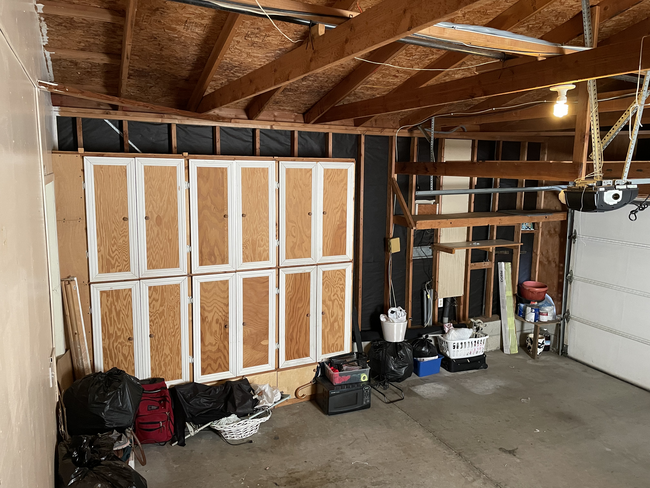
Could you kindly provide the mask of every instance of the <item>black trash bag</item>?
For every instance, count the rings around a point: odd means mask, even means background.
[[[438,351],[435,345],[430,341],[424,337],[422,337],[415,339],[411,340],[410,343],[413,349],[413,358],[426,358],[438,356]]]
[[[255,407],[259,401],[255,396],[255,393],[246,377],[240,380],[227,382],[231,387],[231,391],[227,398],[227,402],[226,409],[229,414],[235,414],[241,417],[247,415],[254,413]]]
[[[64,392],[63,401],[66,409],[68,433],[72,435],[90,435],[115,430],[122,432],[133,425],[135,415],[141,399],[143,390],[138,380],[134,377],[117,368],[113,368],[107,372],[102,372],[89,375],[76,381]]]
[[[113,450],[114,440],[108,436],[74,436],[70,440],[60,443],[58,447],[58,462],[57,487],[90,488],[147,488],[147,482],[142,476],[116,456]]]
[[[400,382],[410,377],[413,372],[413,347],[407,342],[389,342],[381,340],[376,340],[371,343],[371,347],[368,355],[371,369],[371,376],[378,381]]]

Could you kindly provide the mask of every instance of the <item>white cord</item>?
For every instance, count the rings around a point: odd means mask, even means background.
[[[500,60],[491,61],[469,66],[460,67],[452,68],[430,69],[424,68],[414,68],[395,65],[388,63],[377,62],[369,60],[362,58],[356,57],[354,59],[360,61],[372,64],[390,67],[392,68],[406,70],[414,71],[433,72],[450,71],[461,70],[469,69],[486,65],[496,63],[500,63]]]
[[[261,5],[258,0],[255,0],[260,9],[278,31],[279,32],[288,40],[293,43],[297,43],[302,42],[299,40],[294,40],[292,39],[288,36],[277,26],[273,20],[264,9]]]

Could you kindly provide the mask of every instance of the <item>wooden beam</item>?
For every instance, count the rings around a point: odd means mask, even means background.
[[[298,157],[299,133],[297,130],[295,130],[291,132],[291,156],[294,157]]]
[[[79,117],[77,118],[76,119],[76,129],[77,143],[77,147],[79,152],[84,152],[83,130],[82,120],[83,119]]]
[[[581,165],[580,178],[584,178],[586,174],[591,122],[591,114],[588,87],[588,82],[583,82],[578,85],[578,101],[576,109],[576,118],[575,133],[573,151],[573,162]],[[593,45],[594,47],[598,44],[599,19],[600,9],[596,6],[590,9],[591,13],[593,38]],[[598,103],[598,111],[602,110]]]
[[[177,142],[177,128],[176,124],[170,124],[169,128],[170,136],[170,145],[171,153],[173,154],[177,154],[178,147]]]
[[[408,93],[388,95],[334,107],[322,117],[321,122],[327,122],[400,111],[490,96],[527,91],[565,83],[573,83],[634,72],[650,69],[650,46],[640,53],[641,41],[635,45],[628,43],[613,44],[574,54],[552,58],[503,70],[497,70],[462,79],[416,89]]]
[[[395,178],[390,178],[390,182],[393,191],[397,199],[402,210],[409,227],[414,227],[415,224],[408,205]]]
[[[364,178],[365,156],[365,137],[362,133],[357,140],[357,158],[355,166],[355,191],[356,195],[355,202],[356,209],[355,214],[355,229],[356,251],[354,266],[355,272],[355,294],[358,317],[358,322],[361,326],[362,304],[362,283],[363,261],[363,249],[364,201]]]
[[[96,21],[119,24],[124,24],[124,16],[116,11],[108,9],[75,4],[50,0],[39,0],[39,4],[43,5],[43,14],[86,19]]]
[[[332,89],[312,106],[304,115],[305,123],[311,124],[317,121],[325,113],[361,85],[380,68],[380,65],[374,63],[387,63],[408,46],[403,43],[396,42],[383,46],[363,58],[373,62],[372,63],[362,62]]]
[[[120,75],[118,83],[118,97],[122,97],[125,91],[127,81],[130,62],[133,37],[137,8],[137,0],[127,0],[127,4],[123,34],[123,39],[121,56]]]
[[[313,40],[312,49],[296,49],[287,53],[270,63],[216,90],[203,98],[199,106],[199,112],[208,112],[231,103],[271,90],[349,60],[407,36],[448,18],[458,9],[474,4],[478,0],[460,0],[441,2],[431,2],[427,0],[396,0],[389,2],[383,2]]]
[[[188,102],[187,109],[195,112],[199,104],[223,59],[227,53],[236,32],[243,19],[242,15],[235,13],[229,13],[219,35],[211,52]]]
[[[215,155],[220,155],[221,153],[221,136],[220,127],[216,126],[214,127],[213,128],[213,151]]]
[[[253,132],[253,150],[254,156],[260,156],[261,142],[260,138],[261,134],[260,133],[260,129],[254,129]]]
[[[122,121],[122,125],[123,145],[123,152],[128,153],[130,152],[129,133],[128,125],[128,121],[124,120],[126,121]]]
[[[333,134],[331,133],[327,133],[326,135],[327,155],[328,159],[333,157]]]
[[[570,19],[541,37],[542,40],[557,43],[566,43],[581,35],[583,31],[582,18],[581,12],[580,12]],[[599,3],[601,13],[600,22],[603,23],[633,6],[639,3],[642,0],[604,0]],[[499,97],[485,100],[474,107],[475,110],[481,110],[493,107],[506,105],[511,101],[517,98],[519,94],[506,94]],[[435,110],[427,109],[422,109],[407,116],[400,120],[400,126],[413,124],[419,121],[427,119],[436,113]],[[518,58],[512,61],[516,63],[522,62]],[[504,68],[508,63],[506,61]]]
[[[391,271],[389,264],[391,259],[391,254],[389,250],[389,240],[394,236],[394,206],[393,185],[389,184],[387,188],[386,218],[385,259],[385,271],[384,275],[385,279],[384,288],[384,314],[390,306],[390,285],[392,280]],[[397,136],[390,136],[389,142],[388,180],[393,183],[394,180],[396,159],[396,152]]]
[[[454,214],[434,215],[419,215],[413,216],[416,225],[415,229],[434,229],[449,228],[492,225],[497,226],[514,225],[526,222],[547,222],[562,221],[566,220],[566,212],[548,210],[550,211],[540,213],[524,212],[521,214],[516,214],[496,212],[481,212]],[[395,224],[407,227],[405,217],[401,215],[394,215],[394,222]]]
[[[601,42],[600,45],[604,45],[629,41],[641,38],[649,33],[650,33],[650,17],[649,17],[631,26],[616,34],[609,37]]]
[[[121,56],[115,54],[103,53],[56,48],[48,45],[46,50],[52,59],[63,59],[86,62],[101,64],[110,64],[119,65],[121,62]]]
[[[114,105],[139,108],[161,114],[167,114],[204,120],[208,121],[217,122],[228,120],[217,116],[200,114],[183,110],[137,101],[125,98],[91,92],[86,91],[62,84],[45,82],[40,81],[38,86],[42,89],[52,93],[60,94],[93,101]],[[83,110],[77,109],[77,112],[83,113]]]
[[[405,309],[409,328],[413,325],[412,317],[413,315],[412,303],[413,299],[413,252],[414,228],[406,228],[405,269]],[[414,175],[409,177],[408,198],[407,203],[411,216],[415,211],[415,197],[417,181],[417,176]],[[410,148],[410,161],[417,161],[418,153],[418,137],[412,137]]]

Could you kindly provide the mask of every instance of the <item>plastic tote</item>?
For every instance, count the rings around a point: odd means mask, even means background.
[[[382,333],[385,341],[390,342],[400,342],[404,341],[405,335],[407,328],[407,321],[403,322],[395,322],[381,321],[382,329]]]
[[[414,372],[418,377],[423,377],[439,373],[442,360],[442,356],[438,356],[438,358],[431,359],[427,358],[414,359]]]

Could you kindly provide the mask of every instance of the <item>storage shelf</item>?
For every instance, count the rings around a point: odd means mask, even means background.
[[[522,243],[500,239],[494,240],[483,240],[462,242],[442,243],[437,243],[433,245],[434,250],[454,254],[456,250],[475,249],[489,249],[499,247],[518,247],[522,245]]]
[[[568,217],[566,212],[543,211],[524,211],[479,212],[452,214],[424,215],[413,215],[414,229],[434,229],[460,227],[492,225],[514,225],[529,222],[541,222],[564,221]],[[394,223],[409,228],[407,220],[404,215],[394,215]]]
[[[522,322],[523,322],[535,325],[548,325],[557,324],[561,322],[562,321],[558,319],[545,321],[535,321],[537,322],[528,321],[521,317],[522,316],[515,315],[515,317],[514,318]]]

